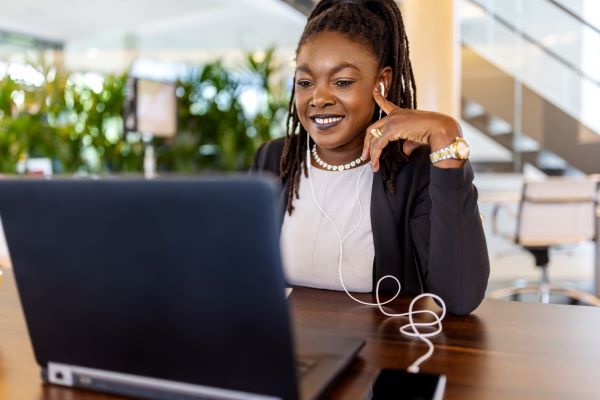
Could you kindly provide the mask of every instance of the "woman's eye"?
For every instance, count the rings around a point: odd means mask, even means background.
[[[310,86],[312,84],[308,81],[304,80],[299,80],[295,83],[299,86],[303,88],[306,88]]]
[[[337,80],[335,84],[340,87],[346,87],[350,86],[353,82],[349,80]]]

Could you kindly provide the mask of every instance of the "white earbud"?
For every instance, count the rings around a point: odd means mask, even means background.
[[[385,87],[383,81],[380,81],[380,91],[381,95],[385,98]],[[380,107],[379,112],[379,119],[383,118],[382,117],[382,110]]]

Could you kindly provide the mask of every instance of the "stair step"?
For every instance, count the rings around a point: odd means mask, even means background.
[[[492,116],[488,116],[489,120],[488,125],[488,131],[493,135],[501,135],[505,134],[512,133],[512,125],[500,118]]]
[[[488,116],[485,114],[480,114],[482,115],[478,115],[471,117],[463,116],[464,119],[475,125],[475,124],[481,126],[485,127],[487,131],[488,121]]]
[[[555,163],[540,156],[535,164],[541,169],[553,174],[574,171],[578,173],[600,173],[600,164],[597,159],[600,152],[600,131],[586,125],[579,117],[556,105],[534,88],[527,85],[527,82],[520,82],[522,93],[520,105],[523,112],[520,119],[523,135],[515,133],[515,137],[523,137],[524,141],[516,140],[510,144],[504,139],[498,139],[492,134],[509,130],[503,122],[512,120],[511,111],[515,105],[513,86],[516,82],[515,76],[500,68],[476,48],[463,43],[462,84],[461,102],[464,120],[505,147],[519,151],[548,150],[561,157],[566,163]],[[500,118],[501,123],[497,124],[496,118]],[[515,126],[510,130],[518,130]],[[535,136],[536,140],[528,140]]]
[[[511,131],[507,132],[499,132],[493,133],[490,129],[490,118],[486,114],[473,117],[467,118],[463,115],[463,119],[471,125],[499,144],[508,149],[512,149],[513,145],[513,135]]]
[[[513,162],[509,161],[479,161],[475,162],[470,162],[475,172],[485,172],[489,173],[493,172],[500,173],[510,173],[515,172]]]
[[[537,168],[541,168],[538,164],[539,155],[539,151],[522,151],[524,152],[520,152],[522,163],[529,163],[535,166]]]
[[[485,115],[485,108],[480,104],[472,101],[464,100],[463,98],[462,105],[462,118],[467,119],[474,118],[480,116]]]
[[[510,150],[512,150],[513,146],[513,136],[512,132],[510,133],[499,135],[487,135],[492,139],[506,148]]]

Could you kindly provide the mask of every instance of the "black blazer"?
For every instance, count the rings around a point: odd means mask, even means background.
[[[477,203],[477,191],[472,182],[474,175],[469,161],[460,169],[445,169],[432,167],[428,157],[430,148],[423,147],[414,151],[406,163],[401,165],[396,177],[396,193],[391,193],[385,189],[381,170],[374,174],[370,207],[375,256],[373,272],[373,285],[381,277],[389,274],[397,277],[401,281],[403,293],[414,295],[427,291],[438,295],[445,300],[448,312],[464,315],[472,312],[480,303],[484,296],[489,275],[489,261],[486,243]],[[259,146],[251,169],[256,172],[267,171],[278,176],[284,141],[282,137]],[[282,183],[280,202],[282,223],[290,184],[287,180]],[[396,283],[390,278],[381,283],[380,290],[397,291]]]

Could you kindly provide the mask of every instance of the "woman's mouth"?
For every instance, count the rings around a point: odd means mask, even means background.
[[[343,116],[335,115],[320,115],[316,116],[311,116],[310,118],[313,122],[317,128],[317,129],[324,130],[331,128],[339,124],[344,118]]]

